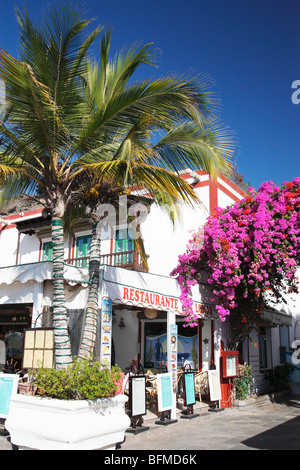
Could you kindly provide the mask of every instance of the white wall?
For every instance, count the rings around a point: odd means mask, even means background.
[[[35,235],[31,235],[21,234],[20,237],[19,251],[18,264],[23,264],[37,262],[39,261],[39,257],[40,241]],[[15,228],[10,230],[16,230]]]
[[[182,215],[180,220],[176,220],[175,225],[172,224],[168,215],[159,207],[153,204],[148,216],[141,227],[146,254],[149,255],[148,263],[150,272],[155,274],[166,275],[168,276],[173,269],[177,266],[178,256],[186,251],[186,246],[191,235],[200,227],[204,225],[208,215],[208,187],[200,188],[199,195],[204,205],[199,205],[193,208],[191,207],[183,206]]]
[[[152,205],[149,215],[142,224],[141,228],[144,241],[145,250],[149,257],[148,261],[149,271],[156,274],[167,275],[177,266],[178,256],[186,251],[186,246],[192,234],[205,224],[209,214],[209,186],[205,186],[194,189],[201,203],[192,207],[182,204],[181,219],[176,222],[174,227],[167,214],[160,208],[156,205]],[[218,189],[218,206],[223,208],[236,202],[220,189]],[[233,194],[237,197],[242,198],[237,192],[233,190]]]
[[[16,264],[16,260],[18,240],[18,233],[17,229],[11,228],[5,228],[1,230],[0,241],[0,266],[3,267],[8,266],[12,266]]]

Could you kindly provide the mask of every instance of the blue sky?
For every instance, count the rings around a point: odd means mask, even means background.
[[[256,188],[264,181],[273,181],[279,185],[284,181],[289,181],[300,174],[300,106],[292,103],[292,83],[300,78],[299,46],[300,42],[300,0],[117,0],[89,0],[84,3],[88,17],[96,18],[94,24],[110,25],[113,29],[112,50],[116,51],[135,42],[152,43],[159,49],[158,68],[146,67],[141,69],[139,78],[161,76],[174,72],[181,74],[188,72],[208,74],[221,103],[220,116],[223,122],[231,128],[237,141],[236,156],[238,169],[246,181]],[[50,3],[45,0],[0,0],[0,46],[15,56],[18,37],[17,25],[14,14],[14,5],[22,8],[26,5],[29,15],[38,20],[44,7]],[[93,53],[99,54],[96,46]]]

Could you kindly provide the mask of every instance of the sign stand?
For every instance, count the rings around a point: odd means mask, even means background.
[[[175,423],[179,420],[175,419],[171,419],[171,415],[173,402],[173,398],[172,396],[173,392],[172,377],[170,373],[163,374],[157,374],[157,382],[158,404],[158,411],[162,413],[160,420],[156,421],[155,424],[162,425],[167,425]]]
[[[182,411],[181,419],[192,419],[198,417],[199,415],[198,413],[194,413],[193,408],[196,402],[195,390],[194,377],[194,373],[192,372],[187,372],[185,371],[183,375],[183,392],[184,404],[187,408]]]
[[[151,428],[144,426],[143,428],[143,417],[146,413],[146,375],[129,375],[129,399],[128,408],[129,414],[131,421],[131,426],[125,432],[136,434],[149,430]]]
[[[208,371],[208,378],[209,388],[210,400],[211,404],[209,409],[207,410],[211,412],[217,412],[222,411],[225,409],[219,407],[219,402],[222,398],[221,391],[219,375],[219,372],[216,370],[212,370]]]
[[[178,420],[176,419],[171,419],[171,409],[162,412],[161,417],[158,421],[155,422],[155,424],[160,425],[167,425],[172,424],[178,422]]]
[[[219,406],[218,401],[214,401],[210,406],[208,410],[210,412],[217,412],[224,411],[224,408],[219,408]]]

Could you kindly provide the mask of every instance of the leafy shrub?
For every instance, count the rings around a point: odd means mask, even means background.
[[[271,371],[269,379],[269,386],[271,390],[276,390],[278,391],[283,390],[289,388],[290,382],[290,375],[293,370],[294,370],[294,366],[291,364],[287,363],[275,367],[274,371]]]
[[[235,391],[235,393],[236,399],[240,400],[244,400],[248,398],[249,396],[249,391],[252,378],[252,371],[251,366],[247,365],[239,365],[239,376],[234,379]]]
[[[65,400],[82,400],[87,399],[92,400],[98,398],[108,397],[113,395],[117,389],[116,381],[120,380],[121,376],[121,369],[118,367],[113,367],[111,371],[106,368],[101,368],[101,364],[92,359],[86,360],[80,360],[76,359],[73,363],[65,369],[60,370],[41,368],[36,371],[31,371],[32,380],[38,388],[37,394],[44,397],[48,397]]]

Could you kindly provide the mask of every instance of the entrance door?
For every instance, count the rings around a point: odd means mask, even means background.
[[[0,305],[0,372],[7,365],[11,366],[14,365],[16,369],[21,369],[22,365],[23,345],[23,335],[24,329],[31,327],[32,315],[32,304],[14,304],[10,305]]]

